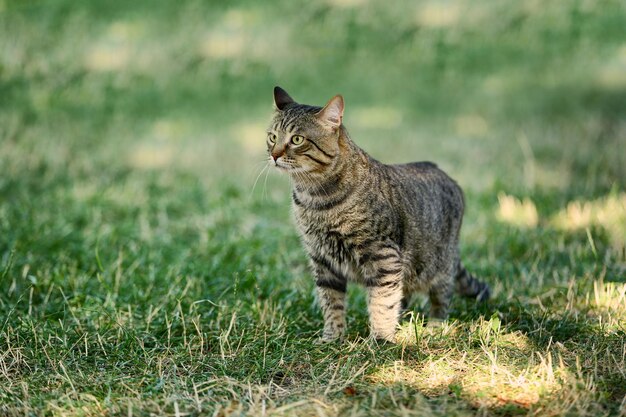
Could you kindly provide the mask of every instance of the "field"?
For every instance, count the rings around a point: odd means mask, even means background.
[[[622,0],[381,2],[372,0],[276,1],[137,1],[0,0],[0,416],[190,415],[195,416],[626,416],[626,6]],[[483,306],[456,297],[449,322],[439,330],[422,326],[428,303],[418,296],[402,324],[402,342],[394,345],[369,340],[364,291],[349,287],[348,337],[344,343],[316,345],[322,323],[307,262],[291,220],[289,179],[266,166],[265,130],[272,111],[272,87],[281,85],[298,101],[320,105],[339,92],[346,98],[345,122],[355,142],[385,163],[433,160],[459,182],[467,193],[462,252],[466,267],[492,285],[493,299]]]

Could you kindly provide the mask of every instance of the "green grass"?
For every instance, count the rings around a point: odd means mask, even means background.
[[[39,1],[0,0],[0,415],[98,416],[103,415],[313,415],[466,416],[473,415],[602,416],[626,414],[626,7],[619,1],[394,2],[354,1],[295,2]],[[491,284],[495,297],[484,307],[456,298],[448,325],[438,330],[422,327],[427,302],[418,296],[401,329],[402,344],[380,344],[368,338],[365,296],[360,288],[349,288],[349,334],[345,344],[315,345],[322,323],[313,295],[313,281],[291,220],[288,179],[275,172],[264,173],[264,131],[271,112],[271,90],[278,83],[301,101],[319,105],[338,92],[346,99],[345,122],[357,143],[385,162],[434,159],[466,189],[467,206],[462,249],[466,266]]]

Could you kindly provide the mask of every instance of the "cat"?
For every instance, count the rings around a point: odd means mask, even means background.
[[[430,302],[430,324],[439,323],[447,318],[454,287],[462,295],[484,301],[490,297],[490,287],[469,274],[460,261],[459,236],[464,208],[464,195],[456,182],[431,162],[417,162],[398,165],[386,165],[372,158],[352,141],[343,123],[344,100],[341,94],[331,98],[323,108],[296,103],[281,87],[274,87],[274,115],[267,133],[268,160],[277,168],[289,174],[292,184],[293,214],[316,280],[316,289],[324,320],[321,342],[343,338],[346,331],[346,288],[349,281],[364,284],[367,294],[371,337],[394,342],[401,313],[410,295],[416,291],[428,293]]]

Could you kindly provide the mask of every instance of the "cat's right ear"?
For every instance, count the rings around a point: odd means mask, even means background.
[[[274,105],[277,110],[283,110],[286,106],[295,102],[289,95],[287,92],[278,86],[274,86]]]
[[[344,107],[344,101],[342,95],[337,95],[328,101],[325,107],[317,113],[316,112],[316,117],[326,125],[333,129],[337,129],[341,126],[342,122]]]

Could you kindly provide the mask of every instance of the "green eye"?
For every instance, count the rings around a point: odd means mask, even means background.
[[[299,135],[294,135],[293,137],[292,135],[291,142],[295,145],[299,145],[303,143],[304,139],[304,137]]]
[[[269,142],[274,143],[276,142],[276,135],[272,133],[270,133],[269,132],[268,137]]]

